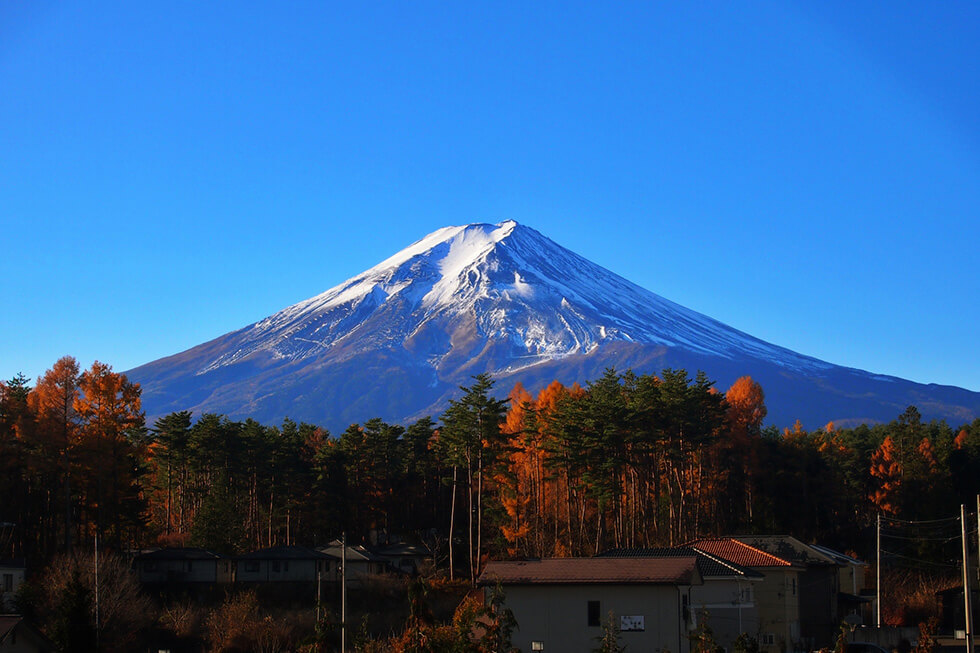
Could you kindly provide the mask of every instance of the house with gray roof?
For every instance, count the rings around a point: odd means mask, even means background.
[[[691,547],[673,547],[669,548],[641,548],[615,549],[602,553],[601,557],[655,558],[660,557],[695,557],[697,566],[704,584],[692,586],[689,593],[690,626],[695,627],[702,622],[711,628],[715,642],[729,651],[733,650],[736,638],[744,633],[756,638],[760,629],[759,611],[755,599],[755,589],[765,578],[764,574]]]
[[[395,569],[389,565],[387,561],[376,555],[362,545],[349,545],[345,547],[340,540],[332,540],[327,547],[317,548],[319,552],[329,555],[336,559],[345,561],[345,577],[348,584],[354,586],[368,578],[385,574],[392,574],[397,573]],[[339,564],[335,569],[334,574],[329,576],[330,582],[340,582]],[[328,580],[325,576],[323,580]]]
[[[142,553],[135,558],[134,565],[140,583],[151,585],[174,584],[180,585],[187,584],[199,585],[231,583],[234,579],[234,565],[232,559],[205,549],[184,547],[168,547]]]
[[[586,653],[594,650],[604,622],[610,615],[621,628],[621,642],[631,651],[690,653],[688,636],[691,626],[689,605],[691,589],[703,583],[695,555],[670,557],[610,557],[550,559],[488,563],[478,582],[488,591],[499,584],[505,593],[504,603],[514,614],[518,625],[511,642],[522,651],[549,651],[565,653]]]

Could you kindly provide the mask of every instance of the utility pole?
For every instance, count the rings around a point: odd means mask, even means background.
[[[321,595],[322,573],[319,569],[320,561],[316,562],[318,567],[317,576],[316,608],[316,628],[320,629],[321,613]]]
[[[881,513],[879,512],[877,516],[876,541],[876,606],[875,627],[881,628],[881,589],[882,585],[881,568]]]
[[[975,645],[973,635],[973,619],[971,601],[971,594],[969,584],[969,559],[968,555],[969,543],[967,536],[965,505],[961,504],[961,525],[963,560],[963,581],[965,616],[966,640],[966,653],[975,653]]]
[[[99,599],[99,560],[98,537],[98,533],[95,534],[94,549],[95,581],[95,624],[96,646],[96,650],[99,650],[100,638],[100,622]],[[967,653],[973,653],[971,651]]]
[[[346,543],[346,533],[342,533],[342,540],[341,573],[341,653],[346,653],[346,638],[347,630],[346,607],[346,564],[347,560]],[[972,650],[967,653],[973,653]]]

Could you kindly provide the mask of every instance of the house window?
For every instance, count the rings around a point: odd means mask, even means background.
[[[588,601],[587,606],[587,610],[588,626],[593,627],[601,626],[600,607],[600,601]]]
[[[13,591],[13,574],[3,574],[3,592],[9,592]]]
[[[244,567],[246,572],[258,572],[260,567],[259,562],[255,561],[246,561]]]

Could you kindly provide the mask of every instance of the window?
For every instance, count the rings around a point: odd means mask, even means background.
[[[3,574],[3,592],[13,592],[13,574]]]
[[[593,627],[597,627],[601,626],[600,607],[600,601],[588,601],[587,608],[588,626]]]
[[[763,633],[760,638],[760,644],[767,646],[775,646],[776,642],[775,633]]]
[[[244,567],[245,571],[254,573],[259,571],[260,565],[258,561],[246,561]]]

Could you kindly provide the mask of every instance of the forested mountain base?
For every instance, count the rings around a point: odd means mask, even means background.
[[[493,382],[486,374],[475,377],[437,422],[426,418],[404,427],[375,419],[352,425],[336,438],[318,426],[286,420],[276,427],[209,414],[172,413],[145,427],[137,386],[99,362],[82,374],[74,360],[66,356],[31,387],[22,376],[0,385],[0,522],[4,522],[0,557],[27,557],[30,569],[42,569],[57,553],[92,548],[96,535],[104,547],[120,551],[163,545],[195,545],[229,555],[276,544],[323,545],[345,531],[350,542],[415,541],[428,545],[445,573],[473,580],[488,557],[583,556],[614,547],[677,545],[698,536],[743,533],[782,533],[871,556],[875,515],[908,520],[942,519],[956,514],[960,503],[973,506],[980,489],[980,419],[953,429],[944,422],[923,423],[912,406],[890,423],[839,430],[832,424],[815,431],[761,426],[766,413],[762,387],[745,376],[723,394],[700,372],[693,380],[682,370],[665,370],[658,376],[611,371],[582,387],[554,383],[533,397],[518,384],[505,401],[493,398]],[[924,540],[911,558],[934,561],[946,554]]]

